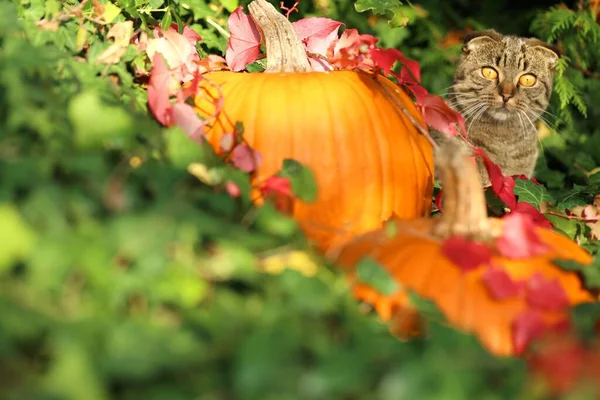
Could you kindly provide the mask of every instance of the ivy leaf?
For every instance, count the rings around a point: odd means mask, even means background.
[[[453,263],[465,272],[468,272],[480,266],[488,264],[490,262],[492,255],[491,249],[487,245],[469,240],[461,236],[456,236],[446,239],[442,245],[442,253]]]
[[[540,204],[544,202],[555,203],[555,199],[550,195],[545,187],[540,184],[536,184],[532,181],[528,179],[515,179],[514,194],[518,196],[519,201],[523,201],[533,205],[536,209],[540,210]]]
[[[388,272],[386,269],[381,266],[374,260],[370,258],[364,258],[358,263],[356,268],[358,280],[358,282],[366,284],[382,294],[387,296],[392,295],[397,292],[400,288],[399,284],[394,279]]]
[[[239,169],[247,173],[251,173],[261,164],[262,158],[259,153],[254,150],[245,144],[240,144],[234,148],[232,153],[231,160],[234,166]]]
[[[555,279],[548,279],[538,273],[528,279],[526,284],[527,292],[527,301],[529,305],[543,309],[557,311],[569,306],[569,301],[566,292],[560,283]]]
[[[295,195],[301,200],[309,202],[315,201],[317,196],[317,191],[316,184],[313,172],[308,168],[304,166],[299,162],[291,159],[284,159],[283,166],[279,175],[287,178],[291,181],[292,189]]]
[[[531,341],[541,336],[545,330],[545,326],[542,317],[538,312],[531,310],[526,310],[513,322],[512,331],[513,344],[517,353],[518,354],[522,353],[527,347]]]
[[[475,153],[477,156],[482,158],[490,180],[493,192],[511,209],[515,208],[517,204],[516,198],[513,189],[516,183],[513,177],[503,175],[500,167],[493,162],[485,153],[482,149],[476,148]]]
[[[520,291],[523,286],[521,282],[514,281],[506,271],[501,268],[489,267],[482,276],[482,280],[490,293],[496,300],[504,300],[516,296]]]
[[[425,123],[440,132],[444,133],[449,136],[458,136],[460,133],[456,126],[460,127],[466,134],[466,129],[462,115],[449,107],[441,97],[429,94],[426,91],[422,92],[417,92],[413,91],[414,95],[421,94],[421,96],[417,96],[417,105],[423,116]]]
[[[231,35],[228,41],[226,56],[227,63],[232,70],[237,71],[245,69],[246,65],[252,63],[257,60],[260,52],[261,36],[256,26],[251,18],[243,12],[242,6],[239,6],[230,16],[228,20],[228,25]]]
[[[364,12],[370,10],[375,14],[385,15],[391,10],[399,7],[403,4],[398,0],[359,0],[355,2],[355,7],[356,11],[360,12]]]
[[[496,240],[496,248],[502,256],[513,259],[516,258],[526,258],[545,253],[548,249],[535,232],[535,224],[532,217],[528,214],[516,213],[511,213],[503,218],[503,232],[501,237]]]

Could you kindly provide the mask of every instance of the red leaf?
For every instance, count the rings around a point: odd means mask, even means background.
[[[397,60],[405,67],[401,70],[409,70],[410,79],[412,82],[419,83],[421,78],[420,67],[418,63],[405,57],[398,49],[386,49],[374,48],[370,50],[370,56],[376,66],[382,69],[386,75],[390,74],[393,65]]]
[[[542,318],[538,312],[531,310],[526,310],[518,317],[513,322],[512,330],[513,342],[516,353],[519,354],[523,352],[528,346],[531,341],[541,336],[545,332],[546,328]]]
[[[466,134],[466,129],[464,124],[464,120],[461,114],[455,111],[448,106],[441,97],[429,94],[425,94],[422,98],[417,97],[417,105],[421,112],[426,124],[443,133],[449,136],[456,136],[460,134],[459,130],[457,128],[458,125]],[[418,94],[413,91],[413,93]]]
[[[552,229],[553,226],[551,222],[531,204],[526,202],[518,202],[514,208],[513,208],[511,213],[518,213],[530,215],[532,219],[534,224],[541,227]]]
[[[515,184],[514,178],[509,176],[507,177],[503,176],[500,167],[493,162],[485,153],[481,148],[475,148],[475,154],[483,159],[486,170],[487,170],[493,192],[506,204],[508,208],[512,209],[516,207],[517,201],[513,191]]]
[[[334,33],[337,39],[338,28],[344,23],[327,18],[317,17],[311,17],[309,18],[305,18],[295,22],[292,24],[300,40],[303,41],[310,38],[327,39]]]
[[[541,254],[546,253],[549,248],[540,239],[535,231],[536,227],[531,216],[527,214],[515,213],[510,213],[503,218],[503,232],[501,237],[496,240],[496,248],[502,256],[509,258],[527,258]]]
[[[200,143],[202,143],[205,136],[204,129],[206,122],[201,119],[191,106],[185,103],[177,103],[172,108],[171,117],[172,115],[172,122],[183,129],[187,134],[190,139]]]
[[[490,248],[484,244],[472,241],[460,236],[455,236],[445,240],[442,245],[442,254],[448,258],[453,263],[465,272],[472,270],[478,267],[489,263],[491,259],[492,255]]]
[[[240,71],[245,69],[246,65],[255,61],[258,57],[260,52],[261,36],[256,26],[251,18],[243,12],[241,5],[229,16],[228,25],[231,35],[229,39],[226,54],[226,59],[230,68],[235,71]]]
[[[493,297],[498,300],[504,300],[508,298],[516,296],[520,291],[523,285],[521,282],[515,282],[502,268],[489,267],[482,276],[482,279],[488,290]]]
[[[527,280],[527,302],[534,307],[549,310],[560,310],[569,306],[569,301],[566,292],[557,279],[549,280],[539,273],[534,275]]]
[[[560,393],[572,388],[581,374],[586,354],[586,349],[575,339],[568,337],[562,337],[553,336],[543,342],[542,345],[529,360],[529,364],[532,370],[543,377],[552,388]]]
[[[443,189],[440,189],[440,190],[436,196],[434,202],[435,205],[440,212],[443,212],[442,207],[442,203]]]
[[[261,185],[259,189],[262,195],[267,195],[272,193],[276,194],[293,197],[294,195],[289,178],[280,176],[271,176],[265,180],[265,182]]]
[[[241,195],[241,191],[238,185],[231,181],[227,181],[225,184],[225,188],[227,192],[231,198],[236,198],[240,196]]]
[[[163,125],[168,126],[171,124],[171,104],[169,98],[169,86],[171,78],[171,73],[168,69],[165,62],[160,54],[155,54],[152,60],[152,65],[153,63],[148,86],[148,104],[151,111],[157,120]]]
[[[234,166],[246,173],[250,173],[254,171],[258,166],[261,162],[261,158],[260,154],[245,144],[240,144],[234,148],[231,159]]]

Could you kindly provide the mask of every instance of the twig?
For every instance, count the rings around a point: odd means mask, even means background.
[[[284,5],[284,0],[280,1],[280,7],[282,11],[286,11],[286,18],[288,19],[292,12],[297,11],[295,12],[299,12],[298,8],[297,7],[299,4],[301,0],[299,0],[295,1],[295,2],[291,8],[289,8]]]

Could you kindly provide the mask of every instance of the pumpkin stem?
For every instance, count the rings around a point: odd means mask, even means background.
[[[434,234],[441,238],[447,238],[451,236],[459,235],[478,240],[486,240],[494,236],[487,214],[487,208],[485,198],[476,164],[470,155],[465,145],[458,140],[448,140],[441,146],[436,155],[436,162],[439,169],[444,192],[443,197],[443,212],[440,222],[436,224]]]
[[[281,13],[277,11],[273,5],[264,0],[254,0],[248,6],[249,12],[261,33],[265,44],[267,59],[267,66],[265,72],[309,72],[313,71],[308,60],[304,47],[297,35],[292,24]]]

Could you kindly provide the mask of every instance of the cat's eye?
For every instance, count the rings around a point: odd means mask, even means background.
[[[497,79],[498,75],[498,72],[494,69],[490,67],[483,67],[481,71],[482,75],[486,78],[492,80],[493,80]]]
[[[524,87],[530,87],[534,85],[536,83],[537,79],[535,75],[529,74],[523,74],[519,79],[519,84]]]

